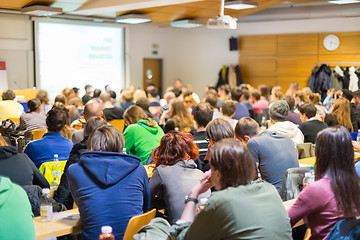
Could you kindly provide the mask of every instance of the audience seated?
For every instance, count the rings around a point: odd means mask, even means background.
[[[323,122],[324,118],[328,112],[325,107],[325,106],[321,104],[321,97],[319,93],[311,93],[309,96],[309,98],[310,102],[314,104],[317,110],[316,117]]]
[[[84,139],[78,143],[74,145],[70,153],[69,158],[66,163],[58,188],[54,195],[54,199],[59,202],[65,205],[70,210],[73,206],[73,198],[72,198],[69,186],[67,172],[70,165],[74,164],[79,162],[80,155],[86,151],[88,138],[92,132],[98,128],[107,124],[105,120],[98,116],[94,116],[89,119],[86,124],[84,128]]]
[[[11,182],[9,178],[0,176],[0,239],[7,239],[11,240],[20,239],[35,240],[35,231],[33,219],[33,215],[27,194],[25,192],[21,187]]]
[[[336,116],[338,124],[345,127],[349,132],[353,132],[353,126],[351,121],[350,106],[350,105],[349,101],[345,98],[337,98],[333,106],[332,114],[333,114]]]
[[[85,85],[84,90],[85,88],[85,94],[82,98],[83,105],[84,105],[89,101],[92,99],[91,94],[93,92],[92,88],[94,88],[90,85]]]
[[[13,146],[9,146],[0,134],[0,175],[3,176],[8,177],[12,182],[17,184],[21,186],[30,185],[37,185],[43,188],[50,188],[49,183],[43,175],[34,164],[28,157],[27,155],[22,153],[18,153],[17,149]]]
[[[72,135],[74,131],[74,129],[70,127],[71,122],[70,121],[70,116],[69,105],[65,106],[63,103],[59,102],[55,102],[53,106],[53,107],[62,108],[66,113],[66,123],[65,125],[60,132],[63,137],[69,139],[71,142],[72,138]],[[75,108],[75,112],[77,112],[76,110]],[[75,106],[70,106],[73,107]]]
[[[121,95],[121,108],[125,110],[129,107],[133,105],[134,105],[134,101],[133,103],[135,92],[134,94],[127,90],[124,90]]]
[[[125,140],[125,144],[126,152],[135,156],[141,158],[141,163],[144,164],[148,162],[150,156],[153,149],[159,145],[161,138],[164,134],[164,133],[160,126],[150,118],[146,114],[139,106],[134,105],[125,110],[124,115],[125,123],[127,127],[124,132]]]
[[[259,127],[253,119],[247,119],[247,121],[239,121],[238,125],[236,126],[237,136],[242,136],[250,138],[247,143],[247,147],[253,158],[257,164],[262,179],[273,185],[278,189],[281,185],[283,177],[287,169],[290,168],[299,167],[299,165],[296,148],[292,140],[288,136],[279,134],[270,130],[267,130],[261,133]],[[243,133],[240,131],[245,128],[247,131]],[[259,135],[249,136],[256,133]],[[240,125],[244,123],[244,126]]]
[[[310,184],[302,191],[294,204],[288,211],[292,227],[300,220],[304,218],[307,219],[307,225],[311,230],[311,235],[310,239],[326,239],[334,226],[341,219],[357,216],[360,214],[360,180],[354,169],[354,152],[349,132],[343,127],[339,126],[322,130],[318,135],[316,142],[316,152],[315,182]]]
[[[259,133],[260,129],[257,122],[253,119],[248,117],[247,117],[240,119],[237,123],[237,124],[235,128],[235,138],[239,139],[244,145],[245,146],[246,146],[248,141],[253,137],[258,136],[260,132]]]
[[[302,133],[298,127],[293,123],[289,121],[285,121],[286,117],[288,116],[289,106],[285,100],[280,100],[278,101],[273,103],[270,109],[269,110],[270,121],[268,130],[276,133],[280,135],[285,135],[291,138],[295,144],[305,143],[304,142],[304,137]]]
[[[140,98],[135,102],[135,105],[141,107],[148,117],[155,121],[155,122],[159,123],[159,119],[152,114],[149,109],[150,107],[150,102],[148,98],[144,97]]]
[[[41,113],[41,104],[40,100],[36,99],[32,99],[27,102],[28,111],[20,116],[20,130],[24,130],[25,143],[27,144],[32,138],[32,130],[41,129],[46,129],[46,117],[42,114]]]
[[[303,123],[299,126],[299,128],[302,132],[304,136],[304,142],[310,142],[314,144],[315,144],[317,134],[322,130],[328,127],[326,123],[323,122],[318,120],[315,116],[317,111],[317,109],[313,103],[305,103],[299,107],[300,117]]]
[[[107,121],[110,121],[116,119],[123,119],[123,115],[124,111],[122,108],[116,107],[112,104],[112,100],[110,94],[108,93],[102,93],[100,96],[100,102],[103,109],[103,114],[104,114]]]
[[[124,145],[124,138],[120,131],[114,126],[108,125],[96,129],[90,136],[87,145],[89,151],[82,154],[78,163],[71,165],[68,170],[68,178],[71,191],[73,198],[79,209],[81,220],[81,226],[82,234],[85,239],[98,239],[101,232],[101,226],[107,225],[112,227],[116,239],[122,239],[128,223],[131,217],[141,214],[149,209],[149,180],[145,169],[141,164],[141,159],[133,156],[122,153]]]
[[[291,96],[295,97],[295,93],[300,90],[300,88],[299,83],[295,82],[291,82],[288,89],[286,93],[287,96]]]
[[[91,100],[87,102],[84,107],[84,113],[83,113],[85,121],[86,121],[92,117],[95,116],[100,116],[100,118],[103,114],[101,107],[99,103],[93,100]],[[84,129],[80,129],[75,131],[72,136],[72,142],[75,144],[79,143],[80,141],[84,139]]]
[[[224,119],[220,118],[216,119],[214,119],[210,122],[208,124],[206,128],[206,138],[207,136],[209,142],[207,154],[205,157],[202,169],[201,170],[205,172],[206,171],[210,169],[209,161],[210,159],[210,152],[211,146],[215,145],[214,144],[222,139],[227,138],[234,138],[234,130],[230,123]]]
[[[327,114],[324,119],[324,121],[327,125],[328,127],[337,126],[338,124],[336,115],[332,113],[328,114]]]
[[[222,114],[222,118],[227,120],[231,125],[235,130],[236,123],[237,125],[237,120],[235,119],[233,119],[233,117],[235,114],[236,108],[236,104],[231,100],[225,100],[222,104],[222,106],[220,110],[221,116]]]
[[[249,110],[241,101],[242,95],[243,97],[243,92],[240,87],[234,87],[236,88],[232,88],[230,94],[231,92],[231,98],[234,103],[235,103],[236,107],[235,115],[232,118],[236,120],[238,120],[242,118],[243,117],[249,117]],[[251,108],[252,110],[252,105]]]
[[[288,103],[289,107],[288,115],[285,119],[285,121],[289,121],[299,126],[302,122],[299,114],[294,112],[295,102],[295,101],[294,97],[290,96],[286,96],[282,99],[284,100]]]
[[[51,110],[52,106],[53,105],[48,104],[49,100],[48,96],[48,92],[44,90],[39,90],[37,93],[36,98],[40,100],[41,104],[41,114],[45,115],[46,117],[47,112]]]
[[[24,151],[28,156],[35,164],[38,169],[42,163],[54,160],[54,154],[58,154],[60,160],[67,160],[70,152],[73,146],[73,144],[70,140],[63,137],[60,132],[64,127],[66,123],[68,116],[67,112],[62,108],[54,107],[48,112],[46,120],[47,130],[42,139],[31,142],[27,145]]]
[[[187,232],[179,236],[175,239],[198,239],[196,240],[221,239],[225,238],[232,239],[291,239],[291,229],[288,217],[281,200],[275,188],[266,182],[251,182],[254,178],[254,164],[249,153],[239,140],[232,139],[224,139],[212,146],[210,163],[211,167],[211,174],[205,178],[189,192],[187,202],[183,213],[181,217],[184,227],[190,225],[185,231]],[[217,191],[208,200],[203,210],[195,217],[195,211],[196,205],[193,199],[198,199],[199,195],[213,186]]]
[[[187,133],[183,133],[176,131],[171,131],[162,137],[160,144],[152,153],[152,158],[156,163],[156,167],[150,180],[150,190],[152,202],[159,199],[164,201],[166,207],[170,222],[174,223],[176,220],[180,219],[182,213],[185,206],[183,204],[185,197],[188,193],[200,180],[204,175],[197,167],[194,161],[199,157],[197,146],[193,142],[191,134]],[[208,198],[210,195],[210,191],[208,191],[200,196]],[[154,198],[157,194],[158,198]]]
[[[157,116],[161,109],[161,106],[158,97],[158,89],[154,87],[148,91],[147,92],[147,98],[148,98],[150,102],[150,106],[149,111],[153,114],[151,115]]]
[[[213,119],[221,118],[221,114],[219,110],[216,108],[217,100],[218,99],[217,95],[213,94],[208,94],[204,97],[204,101],[208,103],[214,108]]]
[[[260,113],[262,109],[268,108],[268,103],[265,99],[261,99],[261,96],[259,92],[260,91],[254,90],[251,93],[251,99],[250,101],[252,104],[253,109],[255,114],[259,114]]]
[[[199,150],[199,158],[196,160],[197,168],[201,170],[203,169],[205,156],[206,156],[209,143],[206,136],[206,132],[205,132],[207,124],[212,120],[213,116],[213,109],[210,105],[210,104],[206,102],[202,102],[194,106],[193,113],[194,120],[197,126],[197,131],[193,136],[194,142],[197,146]]]
[[[161,109],[157,116],[160,118],[158,119],[160,119],[162,115],[165,111],[169,110],[170,106],[170,101],[175,98],[176,98],[175,94],[172,92],[167,92],[164,94],[164,98],[166,102],[166,103]]]
[[[93,98],[92,99],[96,101],[100,104],[100,100],[101,90],[99,89],[95,89],[93,93]]]
[[[0,101],[0,119],[5,120],[9,118],[20,118],[21,115],[24,111],[24,109],[22,105],[14,100],[16,96],[13,90],[7,89],[9,90],[5,90],[2,94],[2,101]]]
[[[350,104],[350,115],[351,121],[353,128],[353,132],[358,132],[358,131],[360,127],[360,113],[358,110],[356,105],[352,102],[354,95],[350,90],[344,89],[343,88],[342,93],[343,97],[349,100]]]

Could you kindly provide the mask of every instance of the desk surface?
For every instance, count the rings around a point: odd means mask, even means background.
[[[311,157],[309,158],[299,159],[299,164],[304,164],[312,166],[314,166],[316,161],[316,157]],[[356,152],[354,156],[354,160],[355,162],[360,160],[360,153]]]
[[[35,229],[36,235],[36,239],[39,240],[45,239],[49,237],[54,236],[56,237],[65,235],[81,231],[81,229],[80,218],[78,217],[75,219],[71,219],[71,217],[70,217],[63,219],[52,219],[51,221],[47,222],[41,222],[41,217],[35,217],[34,220]],[[66,211],[59,213],[54,213],[54,215],[62,214],[63,215],[79,214],[79,213],[78,209],[74,209]]]

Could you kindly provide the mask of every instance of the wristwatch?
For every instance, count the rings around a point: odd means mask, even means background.
[[[195,198],[188,197],[186,194],[185,199],[185,204],[191,201],[194,202],[195,202],[196,205],[198,202],[198,200],[199,199]]]

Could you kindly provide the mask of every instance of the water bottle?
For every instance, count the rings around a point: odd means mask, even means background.
[[[52,171],[53,181],[52,186],[55,187],[59,185],[60,184],[61,172],[61,166],[59,161],[58,154],[54,154],[54,162],[52,166]]]
[[[303,179],[303,189],[305,189],[309,183],[309,179],[311,174],[309,173],[311,172],[307,172],[306,171],[305,176]]]
[[[315,177],[314,166],[311,166],[310,174],[308,184],[315,182]]]
[[[265,116],[263,116],[261,122],[261,128],[264,130],[268,129],[267,128],[267,124]]]
[[[112,233],[112,227],[110,226],[102,226],[101,229],[101,234],[99,236],[99,240],[115,240],[115,238],[113,234]]]
[[[50,190],[49,188],[46,188],[42,189],[42,195],[40,199],[40,214],[42,222],[47,222],[51,220],[52,218],[53,209],[52,204],[51,198],[49,194],[50,194]]]

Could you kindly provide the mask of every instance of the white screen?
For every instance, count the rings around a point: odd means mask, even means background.
[[[93,89],[98,88],[104,91],[104,86],[108,84],[117,94],[124,85],[124,58],[123,47],[124,45],[123,28],[119,27],[87,25],[63,23],[43,22],[38,22],[37,29],[37,49],[36,53],[37,61],[37,88],[47,90],[51,99],[54,99],[56,95],[60,94],[62,90],[67,87],[71,88],[76,87],[80,87],[80,98],[84,93],[84,86],[87,84],[93,85]]]

